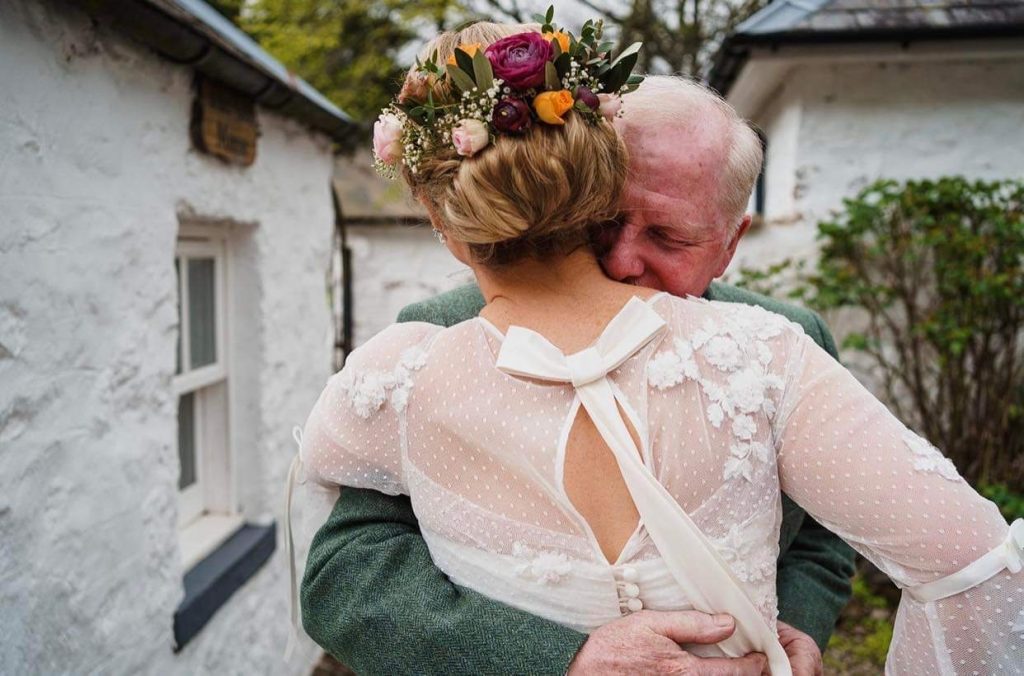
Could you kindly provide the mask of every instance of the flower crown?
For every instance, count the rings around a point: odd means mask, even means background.
[[[384,109],[373,127],[374,166],[383,177],[395,178],[402,163],[414,174],[424,154],[438,148],[453,148],[458,155],[470,158],[488,146],[493,135],[519,135],[538,123],[554,126],[565,125],[564,117],[572,112],[595,124],[620,114],[621,96],[636,89],[644,78],[632,74],[642,43],[633,43],[612,60],[610,52],[615,43],[602,41],[603,21],[586,21],[578,38],[553,24],[553,5],[544,16],[536,15],[542,32],[524,32],[504,38],[482,49],[480,44],[460,44],[444,66],[438,66],[436,52],[425,62],[417,61],[396,100]]]

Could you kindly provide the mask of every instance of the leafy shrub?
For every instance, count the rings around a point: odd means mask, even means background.
[[[1012,491],[1004,484],[991,484],[982,486],[979,491],[982,495],[991,500],[998,506],[1002,514],[1008,521],[1012,521],[1018,518],[1024,518],[1024,494]]]
[[[870,185],[854,198],[844,200],[844,208],[835,219],[818,225],[822,256],[809,273],[800,272],[793,295],[820,312],[849,307],[864,309],[866,328],[846,336],[842,347],[864,353],[880,375],[888,403],[897,415],[942,449],[975,485],[1002,482],[1018,485],[1024,473],[1024,181],[981,182],[956,177],[900,183],[886,179]],[[778,266],[767,273],[746,272],[744,276],[763,288],[787,266]]]

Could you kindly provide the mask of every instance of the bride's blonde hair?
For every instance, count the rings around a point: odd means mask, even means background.
[[[564,127],[537,123],[520,136],[496,135],[486,149],[472,158],[460,157],[451,147],[424,154],[415,173],[403,168],[403,176],[414,196],[424,202],[442,220],[446,235],[468,244],[473,255],[481,263],[499,265],[530,257],[542,259],[566,254],[590,243],[593,229],[614,216],[626,176],[628,160],[624,144],[610,122],[589,123],[578,114],[566,114]],[[442,33],[423,49],[424,58],[436,53],[438,63],[444,64],[459,44],[479,43],[484,47],[506,36],[541,29],[536,25],[504,25],[480,21],[456,32]]]

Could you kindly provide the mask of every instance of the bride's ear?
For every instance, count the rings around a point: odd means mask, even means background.
[[[416,200],[423,206],[427,213],[431,225],[434,231],[444,233],[445,229],[444,224],[439,214],[435,205],[425,198],[419,197]]]

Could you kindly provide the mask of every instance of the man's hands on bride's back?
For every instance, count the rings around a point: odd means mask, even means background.
[[[741,658],[700,658],[683,650],[679,644],[715,644],[727,638],[735,631],[735,622],[729,614],[710,615],[696,611],[655,611],[645,610],[627,616],[603,626],[591,633],[570,665],[568,672],[569,676],[587,676],[591,674],[655,674],[718,676],[759,676],[766,671],[767,660],[761,653],[753,653]]]

